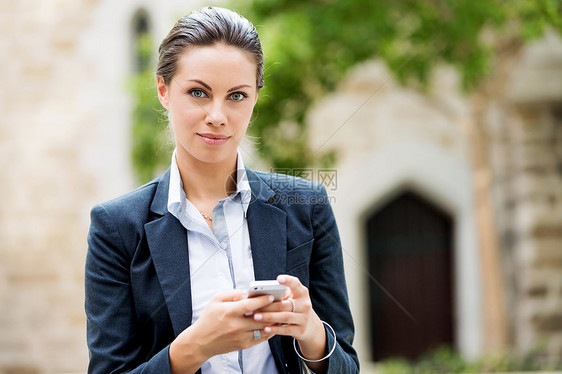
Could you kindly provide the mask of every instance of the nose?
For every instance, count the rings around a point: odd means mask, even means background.
[[[222,102],[218,100],[212,102],[210,106],[207,108],[205,121],[207,125],[212,126],[224,126],[226,123],[226,118],[225,109]]]

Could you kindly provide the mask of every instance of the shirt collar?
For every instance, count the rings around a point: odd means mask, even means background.
[[[176,159],[176,150],[174,150],[171,160],[170,175],[170,179],[168,197],[168,211],[177,217],[178,216],[178,212],[181,206],[185,206],[186,202],[186,196],[183,187],[183,183],[180,175],[179,170]]]
[[[240,195],[242,205],[244,210],[244,214],[246,215],[249,204],[251,200],[251,190],[246,171],[245,165],[242,158],[240,151],[237,151],[237,182],[236,186],[237,188],[236,193]]]
[[[176,217],[180,208],[186,206],[186,196],[183,188],[183,184],[176,159],[176,150],[174,150],[171,160],[169,189],[168,196],[168,211]],[[236,192],[228,197],[233,198],[239,194],[241,203],[244,210],[245,216],[251,199],[251,191],[244,163],[240,151],[237,151],[237,165],[236,167],[237,173]]]

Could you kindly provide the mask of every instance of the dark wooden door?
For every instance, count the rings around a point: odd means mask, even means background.
[[[370,311],[372,354],[372,359],[376,361],[391,357],[400,357],[414,359],[431,349],[444,345],[453,345],[454,339],[453,316],[453,281],[452,236],[453,223],[450,217],[433,205],[414,193],[405,192],[374,213],[367,221],[368,253],[370,277]]]

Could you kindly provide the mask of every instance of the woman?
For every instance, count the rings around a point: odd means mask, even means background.
[[[89,373],[133,372],[138,373],[296,373],[301,371],[303,361],[312,371],[319,373],[349,373],[358,371],[358,359],[352,346],[353,324],[348,304],[338,232],[323,186],[309,181],[246,169],[239,150],[263,81],[263,55],[256,30],[250,22],[236,13],[222,8],[204,8],[180,19],[160,45],[156,75],[159,101],[168,112],[176,144],[170,168],[164,175],[128,194],[92,208],[86,264],[86,312],[88,319]],[[272,279],[288,287],[285,298],[275,302],[268,296],[245,297],[250,281]]]

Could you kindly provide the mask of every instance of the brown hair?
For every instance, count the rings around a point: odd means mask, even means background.
[[[165,84],[168,85],[177,71],[179,58],[186,48],[193,46],[210,46],[221,42],[241,49],[253,55],[257,66],[256,81],[258,90],[264,86],[263,69],[263,53],[257,31],[253,24],[236,12],[224,8],[214,7],[206,7],[195,11],[179,19],[159,47],[159,57],[156,69],[156,76],[163,78]]]

